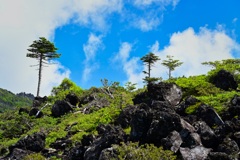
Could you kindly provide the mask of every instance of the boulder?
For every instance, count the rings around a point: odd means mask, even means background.
[[[239,148],[236,142],[233,140],[229,138],[225,138],[222,143],[218,146],[217,151],[219,152],[223,152],[229,155],[237,155],[239,151]]]
[[[210,127],[217,125],[218,126],[223,125],[224,123],[223,121],[216,111],[211,107],[204,104],[202,104],[196,111],[197,116],[207,123]]]
[[[83,109],[82,108],[84,114],[89,114],[93,112],[94,111],[96,111],[107,106],[109,106],[109,101],[104,97],[94,97],[96,98],[86,104]]]
[[[180,151],[180,153],[182,157],[183,160],[203,160],[207,158],[209,153],[211,150],[211,149],[203,147],[204,146],[197,146],[191,149],[189,148],[182,148],[181,146]]]
[[[97,127],[97,128],[99,135],[99,137],[89,146],[84,154],[84,160],[88,160],[99,159],[101,153],[104,149],[109,148],[110,148],[112,144],[120,144],[120,142],[124,142],[124,138],[125,134],[122,128],[116,126],[108,125],[101,125]]]
[[[148,96],[153,100],[163,101],[167,101],[169,103],[173,106],[175,106],[179,103],[182,98],[182,92],[181,88],[176,85],[177,84],[171,83],[167,83],[162,82],[155,84],[153,83],[149,83],[147,87],[148,87]]]
[[[150,111],[151,109],[146,104],[142,103],[143,104],[138,105],[132,115],[131,118],[130,127],[131,125],[130,139],[133,141],[141,141],[145,140],[147,133],[152,121],[152,115]]]
[[[20,139],[17,143],[9,147],[10,152],[11,154],[14,148],[19,148],[25,150],[27,150],[35,152],[39,152],[44,149],[45,145],[45,134],[40,132],[36,133],[32,134],[34,135],[29,135],[25,137]]]
[[[146,142],[155,144],[156,146],[160,146],[161,144],[161,139],[167,137],[169,134],[170,133],[175,130],[178,131],[182,130],[181,120],[180,116],[174,113],[163,112],[163,111],[161,112],[155,112],[156,115],[154,117],[151,123],[147,132]],[[146,127],[147,129],[147,126]]]
[[[122,110],[117,118],[115,123],[125,129],[126,128],[130,126],[131,118],[132,115],[135,109],[135,107],[133,106],[129,106],[127,107]]]
[[[29,115],[30,116],[35,116],[36,118],[40,118],[44,116],[43,112],[38,109],[39,108],[34,107],[30,110]]]
[[[208,148],[214,148],[214,149],[218,146],[219,142],[219,141],[213,130],[203,121],[198,121],[194,123],[193,124],[194,128],[195,126],[196,131],[200,136],[201,137],[201,141],[203,145],[204,146]]]
[[[22,106],[19,110],[18,114],[21,115],[23,113],[29,114],[29,110],[26,108],[22,108]]]
[[[178,114],[182,116],[187,116],[187,113],[186,115],[185,110],[190,106],[191,106],[196,104],[200,101],[193,96],[190,96],[188,97],[177,106],[176,107],[175,109]]]
[[[211,160],[233,160],[229,155],[223,152],[210,152],[208,155],[208,159]]]
[[[47,96],[42,97],[38,96],[39,97],[35,97],[33,101],[33,106],[31,107],[39,107],[48,100]]]
[[[59,100],[57,101],[56,101],[54,105],[53,105],[51,110],[53,118],[54,117],[59,117],[67,113],[68,113],[73,110],[72,107],[72,105],[68,102],[64,100]]]
[[[223,69],[219,71],[215,76],[211,77],[211,78],[210,82],[214,84],[217,87],[227,91],[227,90],[232,89],[236,90],[238,86],[238,84],[236,80],[235,80],[233,75],[229,72],[225,70],[224,71]]]
[[[65,99],[65,100],[71,104],[71,105],[76,106],[79,101],[79,99],[77,95],[73,93],[71,93],[67,95]]]
[[[176,131],[174,131],[170,133],[167,137],[162,139],[161,142],[161,143],[163,146],[165,150],[170,150],[174,152],[175,154],[178,151],[182,143],[183,142],[181,137],[179,133]]]
[[[87,149],[83,146],[79,144],[77,145],[74,147],[73,147],[68,151],[67,156],[68,158],[66,159],[73,160],[81,160],[81,159],[83,160],[84,158],[84,154],[86,150]]]
[[[25,157],[30,154],[33,153],[35,152],[33,152],[28,150],[17,148],[13,148],[12,151],[5,157],[0,159],[3,160],[23,160],[24,158]]]

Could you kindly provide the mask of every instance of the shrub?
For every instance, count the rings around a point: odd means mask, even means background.
[[[163,148],[161,147],[157,147],[152,144],[147,144],[139,146],[139,144],[130,142],[129,144],[125,144],[123,143],[120,145],[113,145],[113,148],[117,151],[118,155],[118,158],[121,160],[126,160],[124,159],[131,160],[175,160],[177,156],[173,155],[173,152],[167,150],[163,150]]]

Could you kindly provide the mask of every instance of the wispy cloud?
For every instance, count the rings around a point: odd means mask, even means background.
[[[83,50],[85,54],[86,60],[85,58],[84,65],[85,65],[83,73],[83,81],[87,81],[93,71],[98,68],[99,65],[95,62],[95,58],[97,53],[99,49],[103,49],[104,46],[102,42],[102,35],[96,36],[95,34],[91,33],[89,36],[87,43],[83,45]]]
[[[120,46],[118,52],[113,59],[114,62],[120,62],[120,66],[123,67],[123,70],[127,76],[127,80],[124,82],[128,82],[128,81],[133,83],[137,83],[138,85],[142,85],[142,81],[143,75],[141,72],[139,72],[142,67],[140,66],[139,61],[140,60],[139,57],[131,57],[130,59],[130,54],[132,50],[133,45],[127,42],[122,42]]]
[[[180,0],[134,0],[134,4],[139,7],[144,7],[149,6],[153,4],[157,4],[161,6],[163,9],[165,6],[172,5],[174,7],[178,4]]]
[[[106,20],[110,14],[115,13],[120,13],[122,9],[123,5],[123,4],[122,0],[84,0],[78,1],[80,0],[74,0],[73,3],[73,5],[71,6],[74,11],[75,14],[74,21],[83,25],[90,27],[95,30],[98,30],[105,31],[107,27],[108,29],[108,23],[107,25]]]
[[[133,22],[131,23],[135,28],[139,29],[144,32],[150,31],[155,29],[162,23],[164,16],[165,8],[168,6],[172,6],[173,10],[176,7],[179,1],[180,0],[134,0],[133,2],[133,6],[135,6],[141,14],[141,16],[137,15],[132,15]]]

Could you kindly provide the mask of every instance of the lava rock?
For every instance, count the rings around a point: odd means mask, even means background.
[[[189,148],[182,148],[181,146],[180,151],[181,155],[183,159],[184,160],[203,160],[207,158],[209,153],[211,150],[211,149],[203,147],[204,146],[197,146],[191,149]]]
[[[103,149],[110,148],[112,144],[120,144],[120,142],[124,142],[124,138],[125,134],[122,128],[116,126],[108,125],[99,125],[97,129],[99,133],[99,138],[98,138],[89,146],[84,154],[84,160],[88,160],[99,159],[100,155]]]
[[[125,108],[121,111],[121,112],[116,120],[115,124],[116,122],[116,124],[121,126],[121,127],[125,129],[126,128],[130,126],[131,118],[133,113],[135,109],[135,107],[133,106],[129,106]]]
[[[10,152],[11,154],[14,148],[19,148],[25,150],[29,150],[35,152],[39,152],[44,149],[45,145],[45,134],[40,132],[36,133],[32,134],[34,135],[29,135],[21,139],[15,144],[9,147]]]
[[[67,99],[65,100],[71,104],[71,105],[76,106],[79,101],[79,99],[77,95],[73,93],[71,93],[67,95],[65,99]]]
[[[68,102],[64,100],[59,100],[57,101],[56,101],[54,105],[53,105],[51,110],[53,118],[54,117],[59,117],[67,113],[68,113],[73,110],[72,107],[72,105]]]
[[[183,142],[181,137],[179,133],[176,131],[174,131],[170,133],[167,137],[162,139],[161,142],[161,143],[163,146],[165,150],[170,150],[174,152],[175,154],[178,151],[182,143]]]
[[[233,75],[229,72],[225,70],[224,71],[223,69],[219,71],[215,76],[211,77],[210,82],[214,84],[215,86],[224,90],[227,91],[230,89],[232,89],[236,90],[238,86],[238,84],[236,80],[235,80]]]
[[[35,107],[31,109],[29,113],[29,116],[35,116],[36,118],[40,118],[44,116],[43,112],[38,109],[38,108]]]

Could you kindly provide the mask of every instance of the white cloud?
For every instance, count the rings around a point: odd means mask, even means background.
[[[1,87],[10,90],[15,93],[23,91],[28,92],[35,93],[37,85],[37,71],[29,66],[37,63],[37,61],[30,58],[26,58],[27,48],[32,42],[40,37],[45,37],[53,42],[54,38],[54,33],[55,29],[69,23],[71,19],[74,23],[79,23],[82,25],[90,26],[94,29],[99,30],[104,30],[107,26],[105,21],[111,13],[120,11],[122,6],[122,0],[50,0],[52,1],[44,0],[2,0],[0,7],[0,17],[1,21],[0,26],[0,72],[1,76],[0,83]],[[65,76],[69,78],[70,71],[66,69],[59,63],[45,68],[44,67],[40,95],[48,95],[53,85],[62,80]],[[91,54],[88,54],[89,58],[91,58]],[[61,54],[67,54],[66,52]]]
[[[134,26],[144,32],[146,32],[154,29],[159,25],[162,20],[161,16],[160,18],[154,18],[148,17],[150,18],[142,18],[138,19],[134,22]]]
[[[187,29],[182,32],[178,32],[173,34],[170,39],[170,44],[162,49],[159,49],[159,44],[157,40],[150,49],[163,60],[167,55],[171,55],[175,57],[174,58],[184,62],[183,65],[178,68],[173,72],[173,76],[186,76],[204,74],[211,68],[201,65],[202,62],[220,60],[224,59],[233,58],[233,53],[235,50],[239,50],[239,44],[238,44],[222,30],[210,30],[203,26],[197,34],[191,27]],[[167,69],[160,64],[161,62],[157,63],[151,72],[154,77],[161,76],[165,78],[167,77]]]
[[[153,3],[161,5],[163,7],[170,5],[172,5],[174,7],[177,5],[180,0],[134,0],[134,3],[135,5],[140,7],[152,5]]]
[[[89,36],[87,43],[83,45],[83,49],[85,54],[86,59],[84,63],[85,66],[83,74],[83,81],[87,81],[93,71],[98,68],[98,64],[95,62],[94,62],[96,54],[97,53],[99,49],[103,49],[104,46],[102,42],[102,37],[101,35],[97,36],[95,34],[91,33]]]
[[[119,12],[121,11],[123,6],[122,1],[123,0],[73,0],[73,4],[72,6],[75,13],[76,22],[80,23],[80,24],[89,26],[90,25],[93,29],[102,31],[108,28],[106,21],[105,21],[110,14],[115,12]]]
[[[142,81],[143,75],[140,71],[139,73],[139,69],[141,69],[141,67],[139,63],[139,57],[131,57],[130,59],[130,53],[132,50],[132,44],[131,44],[127,42],[122,42],[118,52],[113,59],[114,62],[118,62],[117,61],[121,63],[120,65],[123,67],[123,71],[126,73],[127,77],[126,83],[127,82],[137,83],[138,85],[139,88],[141,84],[142,86]]]
[[[177,5],[179,1],[180,0],[134,0],[133,5],[141,12],[140,17],[137,13],[136,15],[133,14],[131,19],[132,23],[131,23],[135,28],[139,29],[144,32],[150,31],[157,28],[161,23],[163,21],[165,8],[168,6],[172,6],[173,8],[174,9]]]

